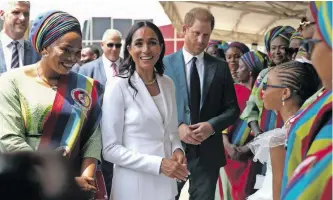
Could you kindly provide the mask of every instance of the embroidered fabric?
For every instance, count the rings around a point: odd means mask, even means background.
[[[254,155],[253,161],[257,162],[258,161],[264,164],[265,163],[270,163],[270,158],[269,151],[270,153],[270,148],[279,146],[283,145],[284,147],[287,137],[287,129],[283,128],[278,128],[273,130],[264,133],[255,138],[253,141],[248,144],[249,149],[250,148]]]

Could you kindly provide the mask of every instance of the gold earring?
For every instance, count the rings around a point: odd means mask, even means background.
[[[285,101],[286,100],[282,99],[282,105],[285,106]]]

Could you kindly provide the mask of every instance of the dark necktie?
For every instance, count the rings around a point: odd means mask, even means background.
[[[195,124],[199,122],[200,116],[200,105],[201,95],[200,80],[198,71],[195,61],[196,63],[197,58],[193,56],[191,69],[190,76],[190,97],[191,113],[190,111],[191,119],[191,124]]]
[[[19,68],[19,55],[17,46],[19,42],[17,41],[12,41],[13,48],[12,49],[12,57],[11,64],[11,68]]]

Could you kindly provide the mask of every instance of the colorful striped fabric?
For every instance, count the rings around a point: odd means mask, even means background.
[[[244,54],[250,51],[250,50],[244,43],[238,42],[233,42],[229,44],[228,49],[232,47],[235,47],[239,49],[242,53],[243,54]]]
[[[290,40],[290,41],[294,39],[299,39],[303,40],[304,39],[301,33],[299,32],[294,32],[291,37]]]
[[[313,16],[316,21],[317,19],[317,14],[321,5],[324,1],[311,1],[309,5],[312,15]]]
[[[265,68],[264,63],[264,59],[262,55],[261,55],[259,51],[251,51],[246,53],[240,58],[244,63],[250,70],[250,71],[254,71],[259,74],[260,71]]]
[[[103,91],[102,86],[96,81],[90,78],[72,72],[69,74],[61,77],[58,83],[58,89],[51,112],[45,121],[43,128],[43,134],[40,143],[39,148],[44,147],[51,147],[61,151],[65,151],[69,156],[75,147],[81,145],[76,145],[79,140],[84,143],[95,131],[99,123],[101,115],[101,102]],[[83,138],[79,137],[83,135]]]
[[[59,11],[49,11],[39,15],[34,21],[31,28],[29,38],[32,45],[37,52],[41,52],[45,48],[49,46],[59,38],[68,32],[75,31],[81,34],[81,30],[79,21],[74,17],[65,12]]]
[[[220,44],[218,44],[218,48],[223,49],[225,52],[229,46],[229,44],[225,41],[223,40],[222,39]]]
[[[264,37],[265,43],[265,47],[268,54],[268,56],[271,60],[270,45],[271,41],[275,39],[275,38],[279,36],[285,39],[289,42],[290,40],[290,38],[295,31],[295,29],[290,26],[278,26],[273,28],[265,34],[265,39]]]
[[[282,200],[301,200],[306,199],[327,200],[332,199],[332,143],[330,145],[313,154],[309,155],[297,168],[294,173],[291,179],[285,192],[282,196]],[[332,130],[332,126],[329,128]],[[330,122],[331,126],[333,124]],[[320,133],[319,132],[318,137]]]
[[[333,24],[332,17],[332,1],[324,1],[326,2],[322,2],[317,16],[317,23],[318,29],[321,35],[321,36],[329,47],[332,49],[332,28]]]
[[[227,129],[222,132],[223,134],[227,134],[230,142],[235,145],[240,146],[244,145],[249,139],[251,139],[250,135],[251,129],[248,127],[247,122],[241,119],[237,119],[235,123]],[[241,112],[243,111],[246,105],[246,101],[248,100],[251,93],[250,89],[249,89],[243,85],[239,84],[234,84],[237,100],[239,108],[240,108]]]
[[[249,137],[251,130],[248,126],[246,122],[240,119],[238,119],[234,125],[228,129],[229,130],[222,133],[226,134],[230,134],[231,136],[231,143],[237,145],[237,146],[241,146],[245,144]]]
[[[272,130],[276,128],[280,128],[283,127],[284,122],[283,121],[281,115],[277,113],[275,113],[275,111],[265,109],[265,107],[263,107],[260,120],[258,121],[261,129],[264,132]]]
[[[283,178],[282,185],[282,194],[283,194],[289,180],[297,166],[304,160],[306,156],[317,151],[317,150],[329,145],[332,141],[332,129],[328,127],[332,125],[323,126],[323,124],[326,124],[332,116],[332,90],[326,90],[311,104],[307,108],[302,111],[295,117],[289,130],[286,155]],[[315,137],[319,132],[325,132],[318,138]]]

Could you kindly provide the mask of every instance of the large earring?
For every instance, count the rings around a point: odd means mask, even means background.
[[[285,106],[285,99],[282,99],[282,105]]]

